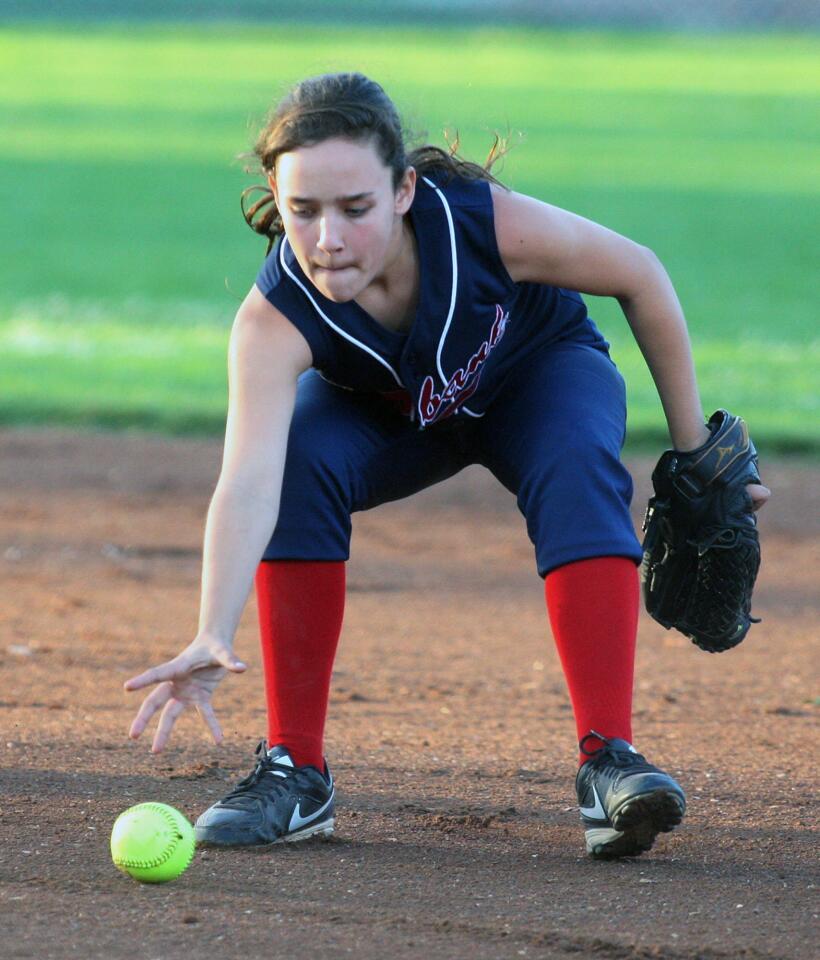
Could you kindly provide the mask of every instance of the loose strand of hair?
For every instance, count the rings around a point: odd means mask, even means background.
[[[267,185],[255,184],[244,189],[240,196],[240,205],[243,217],[250,228],[260,235],[267,237],[268,241],[266,256],[270,253],[274,243],[284,232],[281,216],[275,201],[273,193]],[[264,194],[246,209],[246,198],[254,193],[260,191]]]
[[[465,159],[459,155],[461,140],[457,130],[453,135],[445,130],[446,150],[430,144],[425,144],[410,151],[408,161],[417,171],[420,176],[428,174],[443,174],[447,180],[458,178],[469,180],[484,180],[503,188],[508,189],[491,171],[493,166],[509,152],[509,137],[495,132],[491,146],[483,165]]]

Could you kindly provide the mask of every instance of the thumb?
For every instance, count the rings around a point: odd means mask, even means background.
[[[247,665],[235,656],[232,651],[222,649],[216,653],[215,658],[220,665],[233,672],[242,672],[247,669]]]
[[[747,491],[752,501],[754,510],[756,511],[766,504],[771,496],[771,490],[763,484],[748,484]]]

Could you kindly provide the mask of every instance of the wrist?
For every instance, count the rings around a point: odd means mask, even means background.
[[[701,424],[696,428],[676,431],[672,436],[672,440],[674,449],[680,452],[690,452],[697,449],[707,443],[711,436],[709,428],[705,424]]]
[[[200,629],[195,636],[193,643],[197,645],[209,647],[217,646],[233,651],[233,638],[225,633],[211,627],[210,629]]]

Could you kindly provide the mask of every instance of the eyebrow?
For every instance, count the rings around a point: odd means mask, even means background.
[[[362,200],[370,197],[373,195],[373,191],[360,193],[355,195],[339,196],[335,198],[335,202],[349,202]],[[304,204],[315,202],[314,198],[308,198],[292,196],[288,198],[291,203]]]

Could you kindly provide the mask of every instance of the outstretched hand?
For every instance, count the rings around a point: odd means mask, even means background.
[[[223,735],[211,704],[213,691],[227,672],[243,672],[247,666],[222,642],[197,638],[174,658],[126,681],[123,688],[127,691],[139,690],[154,684],[158,684],[145,698],[130,727],[129,737],[138,739],[155,713],[161,710],[151,749],[153,753],[160,753],[167,743],[176,720],[187,707],[193,706],[209,729],[215,743],[220,743]]]

